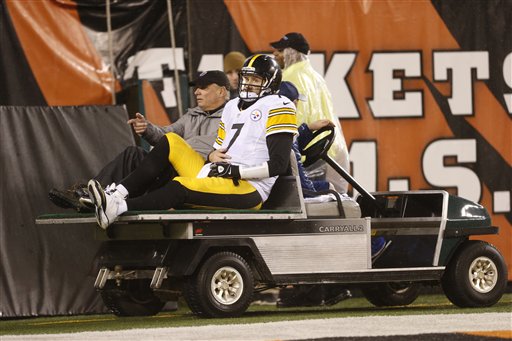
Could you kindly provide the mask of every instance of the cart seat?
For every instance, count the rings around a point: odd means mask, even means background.
[[[361,210],[359,204],[354,200],[345,194],[339,194],[339,202],[334,195],[323,195],[311,198],[306,198],[305,201],[306,212],[308,217],[333,217],[356,218],[361,218]]]

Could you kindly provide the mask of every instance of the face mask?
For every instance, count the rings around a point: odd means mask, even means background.
[[[259,98],[259,94],[255,93],[256,92],[251,92],[243,90],[239,93],[241,99],[245,100],[246,101],[253,101]]]

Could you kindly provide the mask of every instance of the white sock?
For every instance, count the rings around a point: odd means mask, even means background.
[[[127,211],[128,211],[126,200],[121,200],[117,208],[117,214],[118,216],[122,214]]]
[[[115,191],[111,194],[116,196],[120,199],[119,202],[117,209],[117,214],[118,216],[122,214],[127,211],[128,211],[127,204],[125,199],[127,198],[129,193],[127,189],[122,185],[120,184],[115,187]]]
[[[116,191],[120,192],[119,193],[123,198],[127,198],[129,194],[128,190],[122,185],[120,184],[119,183],[116,187]]]

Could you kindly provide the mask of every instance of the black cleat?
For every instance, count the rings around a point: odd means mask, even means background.
[[[54,188],[50,190],[49,194],[49,198],[52,203],[59,207],[64,208],[71,208],[75,210],[80,213],[93,213],[95,209],[83,204],[80,200],[82,198],[88,198],[88,193],[87,188],[79,185],[72,188],[73,189],[63,190],[59,190]]]

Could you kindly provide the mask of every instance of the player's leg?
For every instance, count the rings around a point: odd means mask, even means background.
[[[179,136],[173,133],[168,133],[163,137],[135,170],[128,176],[119,183],[125,187],[131,198],[145,193],[149,188],[158,178],[162,174],[162,170],[166,169],[170,166],[176,173],[182,176],[191,176],[195,177],[204,164],[204,160],[200,154],[195,151]],[[162,185],[166,184],[171,178],[159,181]]]
[[[180,177],[176,177],[174,181],[179,182],[186,190],[186,196],[183,205],[189,207],[198,208],[221,209],[261,209],[262,201],[261,197],[257,191],[248,181],[242,180],[238,180],[236,184],[232,179],[217,177],[196,178]]]
[[[120,215],[129,210],[164,210],[188,206],[205,208],[228,209],[259,209],[262,203],[260,195],[248,181],[240,180],[236,186],[231,179],[221,178],[191,178],[177,177],[160,188],[138,197],[125,199],[122,192],[118,190],[111,194],[105,194],[97,181],[93,180],[89,181],[89,189],[95,201],[97,222],[101,227],[106,228]]]
[[[120,215],[128,210],[129,208],[125,199],[133,193],[144,193],[160,174],[163,168],[168,166],[170,162],[172,167],[179,172],[196,175],[204,164],[204,160],[201,155],[196,152],[180,137],[175,134],[171,133],[160,140],[150,153],[145,157],[139,166],[116,186],[115,190],[110,193],[105,193],[98,181],[94,180],[89,181],[88,188],[90,192],[91,198],[95,206],[97,221],[100,226],[105,228],[109,225]],[[179,198],[174,192],[179,192],[173,187],[166,188],[166,184],[162,190],[154,190],[155,193],[149,196],[144,195],[140,196],[141,200],[137,201],[147,200],[143,208],[133,208],[135,209],[164,209],[175,207],[179,201],[175,201]],[[168,192],[176,197],[173,202],[164,204],[163,208],[160,202],[160,198],[165,196],[161,192],[167,193]]]
[[[114,183],[118,183],[138,167],[148,153],[140,147],[136,146],[129,146],[103,167],[94,178],[104,187]],[[58,206],[66,208],[74,208],[80,212],[92,212],[94,208],[90,199],[86,183],[72,185],[69,189],[61,190],[54,188],[49,192],[49,197],[52,202]],[[170,166],[163,170],[162,174],[169,174]],[[140,193],[134,195],[140,195]]]

